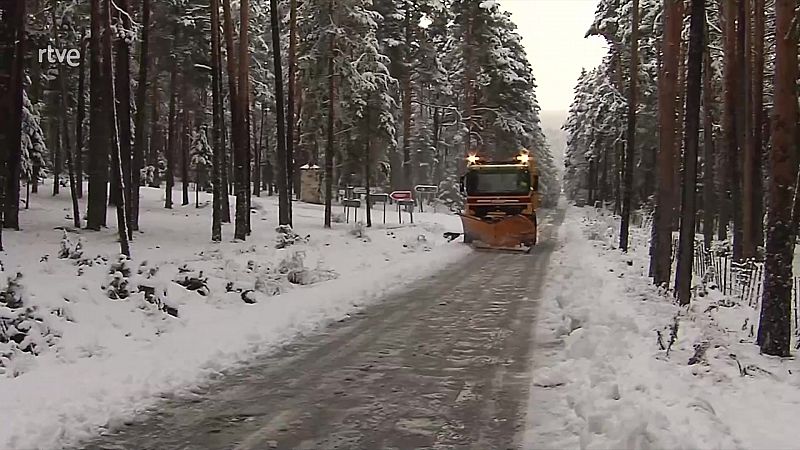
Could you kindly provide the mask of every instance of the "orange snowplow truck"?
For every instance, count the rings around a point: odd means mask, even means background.
[[[539,204],[538,183],[538,174],[535,159],[524,149],[516,158],[510,161],[485,161],[475,155],[469,156],[466,172],[461,181],[462,192],[466,197],[465,207],[460,215],[462,220],[464,241],[477,247],[501,250],[530,251],[537,241],[537,219],[536,212]]]

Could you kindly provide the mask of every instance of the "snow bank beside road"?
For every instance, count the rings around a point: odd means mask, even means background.
[[[720,295],[696,298],[690,310],[680,308],[652,286],[647,274],[647,230],[634,230],[632,251],[627,256],[615,249],[617,221],[590,208],[570,208],[561,231],[560,247],[554,255],[536,327],[533,378],[524,448],[628,449],[633,448],[672,449],[797,448],[796,438],[788,432],[800,406],[798,390],[800,369],[796,361],[778,361],[759,356],[755,345],[738,342],[748,334],[740,328],[749,313],[744,307],[719,307]],[[766,368],[771,376],[754,369],[743,376],[731,354],[759,368]],[[659,332],[664,347],[669,346],[674,323],[679,324],[669,354],[659,343]],[[708,348],[697,358],[696,345]]]
[[[63,224],[63,210],[69,207],[66,198],[37,198],[26,220],[32,228],[9,237],[9,257],[2,259],[5,266],[23,271],[27,302],[48,315],[47,322],[57,337],[55,344],[39,356],[19,359],[16,378],[0,378],[0,449],[51,449],[73,444],[98,432],[100,426],[117,423],[154,404],[161,394],[187,389],[231,366],[274,347],[378,299],[396,289],[466,255],[469,249],[456,243],[446,244],[440,234],[459,225],[458,217],[434,214],[415,214],[416,226],[378,225],[361,238],[350,233],[352,225],[335,224],[333,230],[322,229],[322,208],[296,203],[295,229],[310,241],[275,250],[274,199],[253,199],[262,215],[253,214],[253,235],[247,243],[208,244],[209,212],[188,207],[168,211],[158,207],[161,192],[144,189],[142,228],[148,232],[135,240],[133,269],[146,258],[149,266],[158,267],[157,285],[165,287],[170,304],[178,308],[178,318],[169,316],[135,294],[123,301],[108,299],[101,287],[107,280],[108,265],[97,263],[78,276],[74,261],[55,258],[61,234],[52,228]],[[238,290],[254,289],[259,277],[274,274],[277,266],[301,252],[307,267],[335,271],[338,278],[307,287],[283,282],[276,286],[282,295],[271,296],[259,291],[252,294],[256,304],[246,304]],[[113,229],[98,233],[84,233],[86,255],[114,255]],[[185,268],[208,278],[209,295],[203,296],[171,282]],[[225,292],[227,283],[232,283],[233,292]]]

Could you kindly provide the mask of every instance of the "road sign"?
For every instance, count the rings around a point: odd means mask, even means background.
[[[434,194],[438,192],[438,187],[433,185],[418,185],[416,186],[415,187],[415,191],[422,193],[430,193]]]
[[[402,199],[397,201],[398,209],[398,213],[399,223],[402,223],[402,218],[401,211],[404,206],[410,214],[410,220],[413,225],[413,207],[415,203],[413,199]]]
[[[350,208],[353,208],[355,211],[355,220],[358,221],[358,210],[361,204],[361,201],[357,199],[345,199],[342,201],[345,211],[345,215],[346,223],[349,223],[350,212]]]
[[[370,203],[387,203],[388,201],[389,195],[384,193],[370,193],[369,197]]]
[[[390,195],[391,198],[396,201],[407,200],[409,200],[413,198],[413,196],[412,191],[393,191]]]

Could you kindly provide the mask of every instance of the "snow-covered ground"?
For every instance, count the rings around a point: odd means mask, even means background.
[[[532,386],[524,448],[641,449],[783,449],[798,448],[797,439],[792,431],[800,408],[800,361],[762,356],[753,342],[751,327],[757,315],[755,309],[711,290],[707,296],[695,298],[690,308],[681,308],[653,287],[647,277],[648,257],[647,239],[649,230],[633,229],[633,249],[627,256],[616,249],[618,223],[613,217],[590,208],[570,207],[559,238],[560,247],[554,254],[536,328]]]
[[[322,227],[322,206],[294,203],[295,232],[309,239],[281,249],[276,249],[276,198],[254,199],[253,233],[246,243],[231,242],[232,225],[224,227],[226,240],[220,244],[210,243],[210,196],[202,195],[203,209],[190,206],[180,207],[180,191],[175,191],[176,207],[172,210],[163,209],[163,190],[143,189],[141,230],[132,245],[133,261],[110,276],[118,252],[114,211],[109,209],[109,229],[101,232],[68,231],[67,258],[58,258],[63,232],[56,228],[72,225],[68,189],[55,199],[49,195],[50,187],[44,185],[20,217],[24,231],[3,233],[7,252],[0,257],[4,270],[0,280],[22,272],[20,292],[24,308],[34,307],[29,316],[42,319],[23,321],[29,341],[16,344],[0,344],[0,354],[12,355],[0,368],[0,449],[53,449],[87,437],[154,404],[162,394],[187,390],[224,370],[343,316],[467,254],[467,247],[443,241],[442,232],[461,230],[458,217],[447,214],[414,214],[415,225],[397,223],[397,211],[390,209],[384,226],[381,211],[374,212],[376,226],[361,233],[351,224],[336,223],[330,231]],[[120,286],[112,291],[125,291],[125,281],[131,294],[125,299],[109,299],[109,286]],[[39,354],[35,357],[18,350],[34,344]],[[154,296],[149,303],[137,286],[145,286]],[[21,314],[0,305],[0,316]],[[196,290],[189,290],[173,281],[186,281]],[[73,248],[82,239],[82,255]],[[130,276],[121,276],[129,268]]]

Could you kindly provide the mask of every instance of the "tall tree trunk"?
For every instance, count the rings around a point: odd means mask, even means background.
[[[622,215],[620,229],[620,247],[623,252],[627,252],[629,241],[629,224],[633,190],[634,153],[635,147],[637,94],[638,68],[638,31],[639,21],[638,0],[632,0],[632,20],[630,64],[630,83],[628,101],[628,109],[624,174],[624,192],[622,208]]]
[[[411,190],[413,186],[414,180],[413,168],[411,156],[412,114],[412,90],[411,77],[412,73],[411,60],[411,18],[413,2],[406,1],[406,5],[404,22],[406,44],[404,46],[404,58],[400,83],[402,91],[401,95],[403,116],[403,161],[404,189]]]
[[[68,121],[65,119],[61,120],[63,141],[65,149],[68,169],[73,218],[73,224],[76,229],[80,229],[81,225],[81,219],[77,191],[73,153],[70,142],[70,133]],[[65,66],[59,66],[57,82],[59,86],[59,91],[61,103],[61,117],[66,118],[69,114],[69,95],[64,72]],[[56,47],[60,47],[57,32],[55,43]]]
[[[50,120],[50,131],[52,134],[52,145],[51,150],[53,166],[53,186],[52,195],[55,196],[59,195],[60,191],[60,187],[62,167],[63,166],[62,159],[61,122],[63,118],[58,115],[59,108],[58,104],[59,100],[55,98],[52,106],[52,110],[56,116]]]
[[[752,139],[751,143],[753,156],[753,164],[751,168],[754,194],[752,212],[752,221],[754,229],[753,239],[756,246],[763,246],[764,242],[764,194],[762,167],[762,161],[764,157],[763,145],[764,141],[762,132],[765,121],[763,111],[764,77],[764,67],[765,63],[764,48],[765,26],[765,0],[754,0],[753,19],[753,56],[751,100],[753,118],[752,129]]]
[[[185,104],[182,112],[183,122],[183,132],[181,142],[181,167],[182,189],[182,206],[186,206],[190,204],[189,193],[189,183],[190,185],[189,172],[190,157],[189,155],[191,143],[189,137],[192,131],[192,121],[190,108]],[[189,94],[185,88],[184,91],[185,98],[192,94]]]
[[[244,165],[243,139],[245,139],[242,112],[243,108],[239,104],[241,97],[239,92],[240,88],[246,90],[246,87],[237,85],[238,74],[236,58],[236,50],[234,44],[234,29],[230,4],[230,0],[223,0],[223,22],[227,55],[227,65],[231,120],[231,137],[234,171],[234,194],[236,198],[236,218],[234,234],[235,239],[246,239],[246,229],[243,214],[245,199],[240,197],[242,178],[240,172]],[[239,61],[240,66],[243,61]]]
[[[682,18],[679,5],[682,0],[665,0],[664,17],[664,34],[662,38],[662,65],[658,80],[659,144],[657,159],[658,170],[656,200],[653,224],[653,238],[651,242],[651,271],[655,285],[661,286],[670,282],[671,266],[673,212],[675,207],[673,203],[675,150],[676,105],[675,101],[678,77],[680,36],[682,28]]]
[[[252,160],[251,147],[251,115],[250,110],[251,100],[250,77],[249,30],[249,17],[250,11],[249,0],[240,0],[240,31],[239,87],[242,127],[242,153],[243,161],[240,171],[243,178],[240,196],[243,203],[244,232],[245,237],[251,233],[251,203],[250,186],[251,182],[250,169]]]
[[[296,172],[294,135],[297,124],[295,108],[297,75],[296,71],[297,49],[297,0],[290,0],[290,27],[288,88],[287,105],[286,151],[287,184],[287,188],[289,199],[288,208],[290,225],[293,221],[292,212],[292,202],[295,179],[298,175]]]
[[[262,170],[264,150],[264,134],[266,123],[266,108],[262,103],[260,110],[260,120],[257,144],[256,145],[255,153],[253,193],[255,196],[260,197],[262,188]]]
[[[366,195],[365,194],[366,210],[366,227],[372,227],[372,211],[370,194],[371,196],[371,140],[370,115],[368,112],[365,116],[366,125],[365,130],[364,168],[364,175]]]
[[[16,149],[21,149],[21,129],[23,98],[23,78],[25,22],[25,0],[0,0],[0,59],[0,206],[5,206],[0,211],[0,215],[10,210],[7,205],[9,201],[15,201],[13,193],[8,192],[9,184],[7,180],[14,176],[9,163]],[[0,226],[0,251],[4,251],[2,236],[2,226]],[[15,210],[19,210],[19,198],[17,193]],[[19,191],[19,176],[16,176],[17,192]],[[4,224],[8,217],[0,216]]]
[[[131,209],[130,215],[131,231],[139,231],[139,216],[141,172],[144,166],[145,149],[147,142],[146,110],[147,106],[147,98],[149,54],[150,18],[151,13],[150,0],[142,0],[142,16],[141,20],[142,32],[142,38],[140,47],[139,68],[139,77],[136,95],[135,138],[132,160],[130,197]],[[153,121],[158,120],[154,116]]]
[[[152,81],[151,100],[152,104],[151,119],[152,124],[150,144],[147,159],[147,164],[154,169],[149,185],[151,188],[160,188],[160,163],[159,156],[164,150],[164,136],[161,121],[161,111],[160,90],[157,77]],[[158,67],[157,59],[154,63],[154,68]]]
[[[725,0],[723,4],[724,19],[725,23],[724,28],[724,100],[723,129],[727,159],[726,164],[730,206],[729,212],[733,219],[733,242],[734,258],[738,260],[741,256],[741,223],[742,219],[741,208],[739,151],[737,133],[736,103],[739,99],[736,59],[736,0]]]
[[[334,114],[335,88],[334,57],[336,46],[335,39],[335,35],[331,34],[330,39],[328,59],[328,101],[327,122],[328,120],[327,141],[325,155],[324,184],[325,195],[324,228],[331,228],[332,216],[332,192],[334,148],[334,129],[335,121]],[[334,0],[329,0],[329,10],[332,17],[334,10]]]
[[[174,174],[174,157],[176,149],[176,128],[177,114],[176,110],[177,92],[177,69],[176,65],[172,65],[170,75],[168,129],[167,134],[167,144],[165,149],[166,157],[166,177],[165,200],[165,208],[172,209],[173,205],[173,188],[175,183]]]
[[[98,231],[106,225],[107,202],[108,198],[109,153],[108,146],[109,139],[108,132],[108,121],[106,105],[106,94],[102,86],[107,75],[103,73],[103,68],[100,42],[102,17],[101,10],[101,0],[91,0],[90,67],[90,124],[89,147],[89,174],[88,197],[87,229]]]
[[[752,86],[750,82],[751,76],[752,57],[751,53],[752,29],[750,22],[750,0],[738,1],[737,52],[737,64],[739,72],[739,89],[741,97],[737,103],[738,109],[737,113],[739,145],[743,156],[742,173],[742,235],[741,244],[742,258],[753,258],[756,253],[755,244],[754,217],[753,208],[754,198],[757,194],[754,190],[754,174],[752,168],[754,164],[755,153],[752,147]]]
[[[223,184],[222,173],[224,154],[224,149],[221,144],[221,137],[223,124],[221,114],[222,104],[220,72],[221,68],[221,56],[219,12],[219,0],[211,0],[211,37],[212,59],[212,102],[213,130],[212,134],[213,156],[213,168],[212,231],[212,242],[222,242],[222,198]]]
[[[796,0],[775,0],[776,31],[775,88],[772,140],[773,146],[770,155],[770,198],[767,221],[766,255],[764,285],[758,335],[758,342],[763,353],[775,356],[790,356],[791,326],[792,267],[795,236],[790,222],[794,185],[797,174],[797,158],[796,154],[798,110],[796,83],[798,72],[797,40],[794,20]]]
[[[227,143],[227,128],[225,114],[225,107],[223,90],[223,78],[221,48],[219,50],[218,73],[220,96],[220,108],[219,112],[221,152],[221,219],[222,223],[231,223],[229,193],[230,195],[229,182],[229,174],[230,154]]]
[[[687,84],[686,91],[684,153],[680,230],[680,239],[677,258],[676,278],[674,291],[680,305],[689,305],[691,297],[692,266],[694,253],[696,206],[697,163],[699,140],[702,65],[705,31],[705,0],[692,0],[691,5]]]
[[[119,202],[116,206],[118,232],[120,247],[120,253],[130,258],[131,254],[129,243],[129,234],[127,228],[128,223],[126,215],[128,206],[125,180],[121,163],[121,150],[119,138],[119,128],[116,103],[115,80],[115,72],[113,64],[111,26],[111,15],[113,0],[105,0],[105,31],[103,35],[104,65],[106,97],[107,106],[110,116],[106,118],[111,122],[111,147],[112,167],[119,181],[118,194]]]
[[[672,231],[678,231],[682,192],[681,187],[681,165],[683,149],[684,124],[682,119],[684,115],[686,91],[686,63],[687,43],[683,38],[682,33],[684,20],[686,17],[686,0],[679,0],[676,9],[679,16],[680,30],[677,41],[677,74],[675,104],[675,128],[673,147],[673,181],[672,186],[673,197],[672,204],[673,212],[671,216],[672,220]]]
[[[86,31],[84,27],[81,32],[79,68],[77,108],[76,131],[76,145],[74,161],[77,191],[78,198],[83,198],[83,174],[84,134],[85,106],[85,66],[87,47]]]
[[[291,225],[292,221],[290,215],[289,204],[290,200],[288,190],[287,163],[288,165],[286,142],[286,118],[284,114],[284,102],[282,70],[280,44],[280,35],[277,6],[277,0],[270,0],[270,8],[272,31],[273,59],[275,75],[275,100],[276,104],[277,142],[276,168],[277,172],[276,180],[279,198],[279,225]],[[326,211],[326,224],[328,215]]]
[[[117,64],[115,78],[118,99],[117,106],[119,134],[119,140],[121,152],[121,164],[123,181],[121,185],[125,187],[125,196],[128,200],[126,213],[126,217],[129,221],[127,229],[129,239],[133,239],[131,219],[132,215],[131,202],[133,195],[132,156],[132,143],[133,135],[131,127],[131,114],[130,47],[127,39],[116,39],[116,57]],[[132,30],[129,0],[115,0],[117,18],[125,30]]]
[[[703,185],[703,213],[704,249],[710,250],[714,235],[714,221],[717,211],[717,195],[715,171],[716,154],[714,146],[713,125],[713,110],[714,94],[712,88],[712,68],[710,52],[707,46],[704,46],[703,89],[703,142],[704,156]]]

